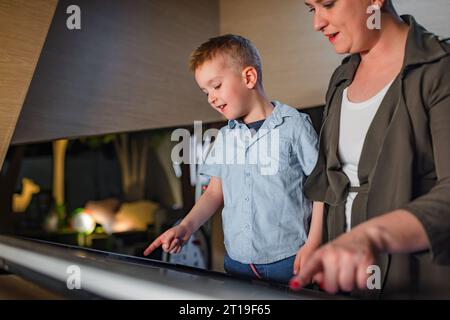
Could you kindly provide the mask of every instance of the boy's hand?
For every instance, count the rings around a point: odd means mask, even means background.
[[[162,245],[162,249],[166,252],[173,254],[179,253],[181,250],[184,243],[188,240],[191,235],[187,228],[180,224],[167,230],[151,243],[144,252],[144,256],[147,256],[157,248]]]
[[[297,253],[294,263],[293,270],[293,275],[297,275],[304,265],[309,259],[315,251],[319,246],[319,245],[314,244],[310,243],[307,241],[299,250]],[[311,279],[308,279],[309,282],[311,282]]]

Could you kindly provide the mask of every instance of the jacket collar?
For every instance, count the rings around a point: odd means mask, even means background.
[[[404,68],[414,65],[429,63],[440,59],[449,54],[443,47],[441,43],[441,39],[439,37],[428,31],[422,26],[416,22],[416,20],[411,15],[405,15],[401,18],[410,26],[406,46],[404,64]]]

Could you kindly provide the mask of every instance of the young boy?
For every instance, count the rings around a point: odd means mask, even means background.
[[[228,273],[239,276],[285,283],[297,272],[307,257],[321,244],[323,205],[315,202],[311,219],[311,204],[303,195],[303,183],[315,166],[318,154],[317,136],[308,116],[277,101],[270,102],[266,97],[262,82],[262,71],[259,53],[249,40],[235,35],[226,35],[210,39],[191,54],[190,67],[201,90],[207,95],[209,104],[228,119],[228,125],[221,129],[200,173],[211,177],[208,187],[192,209],[181,223],[160,235],[143,253],[147,255],[160,245],[165,252],[180,253],[183,243],[223,205],[222,218],[226,251],[224,267]]]

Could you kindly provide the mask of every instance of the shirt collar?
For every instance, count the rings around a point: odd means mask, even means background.
[[[272,129],[283,123],[283,118],[292,116],[292,110],[285,105],[275,100],[271,102],[274,106],[274,109],[270,116],[267,118],[263,125],[263,126],[267,126],[271,129]],[[240,121],[232,119],[234,120],[228,120],[228,125],[229,129],[239,128],[242,123]]]

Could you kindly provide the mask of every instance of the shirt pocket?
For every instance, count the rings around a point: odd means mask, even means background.
[[[285,172],[291,168],[291,165],[293,153],[292,144],[290,139],[280,138],[279,148],[278,157],[276,154],[275,157],[278,158],[278,172]]]
[[[288,171],[291,165],[293,155],[292,144],[290,139],[284,138],[279,138],[274,144],[262,145],[259,156],[258,166],[260,174],[265,175],[275,175],[284,172]]]

